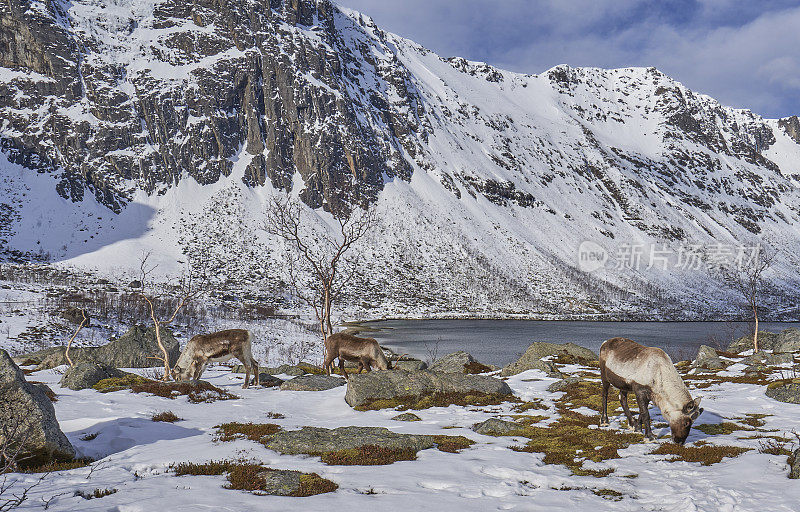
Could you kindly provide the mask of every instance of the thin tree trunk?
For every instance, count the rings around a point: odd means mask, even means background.
[[[70,352],[71,346],[78,333],[79,333],[84,326],[87,321],[85,310],[82,310],[82,314],[83,318],[81,322],[75,332],[69,340],[66,347],[65,352],[65,357],[68,362],[70,368],[74,366],[74,364],[70,356]]]
[[[758,338],[758,324],[759,322],[757,312],[757,310],[754,306],[753,310],[755,322],[755,327],[753,340],[754,346],[754,350],[756,353],[759,351]]]

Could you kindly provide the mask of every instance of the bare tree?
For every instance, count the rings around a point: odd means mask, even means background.
[[[208,291],[208,282],[207,267],[200,262],[187,258],[186,268],[183,273],[160,292],[156,292],[155,286],[152,282],[152,276],[158,265],[147,264],[151,253],[146,251],[140,258],[140,286],[139,294],[147,305],[150,319],[153,323],[157,344],[162,355],[151,357],[160,360],[164,365],[164,374],[162,378],[165,382],[171,378],[171,370],[168,352],[162,340],[161,328],[174,322],[179,312],[190,302],[197,299]],[[165,317],[161,317],[159,303],[170,297],[177,301]]]
[[[362,209],[356,208],[348,212],[331,212],[335,223],[334,233],[327,231],[321,234],[314,232],[310,219],[306,218],[305,209],[298,201],[287,197],[273,196],[267,206],[265,228],[268,233],[284,240],[288,244],[290,251],[287,262],[290,286],[295,296],[314,310],[323,340],[333,332],[331,313],[334,302],[338,300],[348,285],[352,284],[359,273],[361,253],[352,251],[355,244],[366,237],[377,226],[377,216],[374,208]]]
[[[65,357],[70,367],[75,366],[70,356],[70,351],[72,344],[74,340],[78,334],[86,324],[88,322],[88,318],[85,309],[81,308],[82,319],[79,325],[76,330],[73,334],[68,341],[65,351]]]
[[[758,336],[759,314],[766,290],[767,281],[763,278],[765,271],[770,268],[774,261],[775,251],[767,246],[758,244],[753,246],[754,250],[750,258],[746,260],[739,258],[732,263],[721,267],[722,273],[726,283],[739,293],[743,300],[747,311],[753,315],[754,323],[753,344],[755,353],[759,351]]]

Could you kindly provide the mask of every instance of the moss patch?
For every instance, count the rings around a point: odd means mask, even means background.
[[[717,424],[704,424],[694,425],[694,428],[708,435],[727,435],[737,431],[743,431],[754,430],[753,428],[741,425],[731,422],[724,422]]]
[[[456,453],[475,444],[475,441],[472,440],[463,436],[435,435],[433,437],[438,449],[443,452]]]
[[[354,408],[361,411],[393,408],[400,411],[426,409],[432,407],[446,407],[451,405],[466,406],[479,406],[498,405],[505,402],[514,402],[519,400],[512,395],[491,394],[476,392],[465,393],[453,392],[446,393],[435,393],[423,396],[405,396],[388,399],[377,399]]]
[[[173,423],[181,420],[182,418],[178,417],[177,415],[170,411],[166,411],[158,413],[151,416],[152,421],[157,422],[164,422]]]
[[[65,471],[86,467],[95,461],[90,458],[80,458],[42,463],[35,458],[24,461],[19,464],[19,468],[26,473],[47,473]]]
[[[147,393],[166,398],[174,399],[178,396],[187,396],[190,403],[207,403],[222,400],[237,399],[239,397],[202,380],[194,383],[184,382],[170,382],[156,381],[132,374],[117,378],[102,379],[92,388],[104,393],[128,389],[135,393]]]
[[[623,499],[623,494],[617,491],[611,489],[607,489],[603,488],[604,489],[593,489],[592,492],[596,495],[608,500],[615,501],[619,501]]]
[[[513,411],[520,413],[525,412],[529,410],[547,410],[548,406],[544,404],[541,399],[533,399],[533,400],[521,403],[513,407]]]
[[[485,373],[493,371],[492,368],[476,361],[471,361],[471,362],[464,364],[464,373],[471,374],[478,374]]]
[[[274,434],[282,430],[279,425],[268,423],[263,424],[230,422],[214,426],[218,431],[215,440],[225,442],[232,441],[238,439],[247,439],[253,441],[260,441],[263,437]]]
[[[742,447],[705,444],[698,447],[696,442],[694,446],[680,445],[672,443],[663,443],[650,454],[661,455],[669,455],[674,456],[666,460],[672,462],[677,461],[698,462],[706,466],[718,463],[724,458],[729,457],[735,457],[752,449]]]
[[[309,474],[304,474],[300,476],[300,488],[292,494],[292,496],[299,497],[304,497],[337,491],[338,485],[331,481],[321,477],[315,473],[311,473]]]
[[[403,449],[383,447],[375,445],[366,445],[353,449],[349,449],[327,452],[323,452],[311,453],[312,456],[319,456],[323,463],[330,465],[387,465],[398,461],[411,460],[416,460],[416,451],[412,449]]]

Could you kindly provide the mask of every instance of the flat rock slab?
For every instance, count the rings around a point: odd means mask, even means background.
[[[787,403],[800,404],[800,379],[796,379],[793,381],[782,383],[773,383],[767,386],[765,393],[767,396],[776,400]]]
[[[405,421],[410,422],[417,421],[421,421],[420,417],[413,413],[403,413],[398,415],[391,418],[392,420],[399,421]]]
[[[413,372],[395,371],[375,371],[364,374],[352,375],[348,381],[345,401],[352,407],[364,405],[376,400],[403,397],[420,397],[434,393],[466,393],[475,392],[488,394],[511,395],[512,391],[506,383],[491,376],[450,373],[441,373],[427,370]]]
[[[577,375],[573,375],[550,384],[547,388],[547,392],[558,392],[568,385],[573,384],[579,382],[583,380],[583,378]]]
[[[114,367],[103,365],[94,362],[84,361],[77,363],[73,366],[67,369],[60,381],[60,386],[73,390],[79,390],[91,388],[100,381],[107,378],[121,378],[128,373]]]
[[[514,422],[504,420],[497,418],[491,418],[472,426],[472,430],[479,434],[488,435],[502,435],[520,429],[520,425]]]
[[[265,484],[263,489],[258,490],[259,494],[263,494],[281,496],[291,496],[300,489],[302,472],[290,470],[280,470],[268,469],[258,473],[260,477],[264,478]]]
[[[304,376],[299,376],[284,382],[280,386],[280,390],[301,391],[322,391],[345,385],[345,379],[338,377],[322,375],[306,375]]]
[[[269,449],[285,454],[314,454],[351,449],[355,449],[366,446],[375,446],[392,449],[407,449],[417,451],[434,447],[435,443],[433,436],[410,434],[399,434],[382,427],[361,427],[351,426],[332,429],[306,426],[294,431],[283,431],[263,438],[261,442]]]

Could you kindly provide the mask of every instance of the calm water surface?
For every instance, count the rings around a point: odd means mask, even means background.
[[[750,331],[751,327],[746,322],[628,322],[559,321],[498,320],[387,320],[361,324],[365,327],[379,330],[363,332],[363,336],[374,337],[381,343],[400,353],[406,353],[424,360],[431,359],[431,353],[437,352],[438,357],[463,349],[479,361],[500,366],[515,361],[533,341],[544,341],[556,343],[572,342],[597,352],[603,340],[617,336],[627,337],[645,345],[662,348],[675,360],[693,358],[702,343],[724,349],[730,341]],[[800,327],[800,323],[779,323],[761,322],[758,329],[777,332],[790,327]]]

